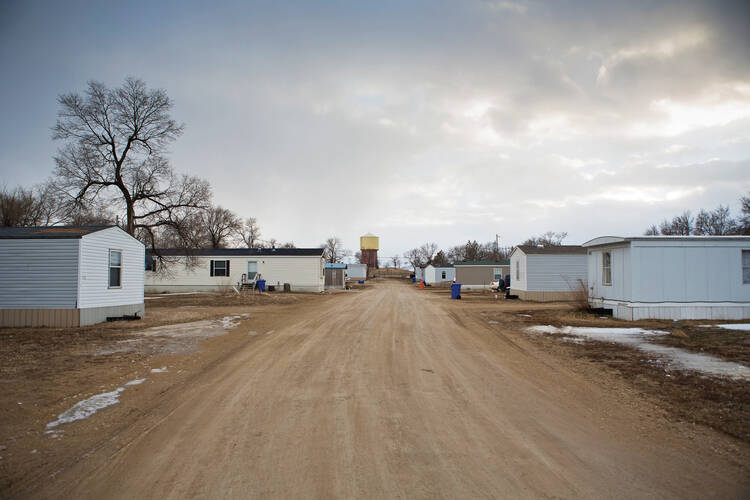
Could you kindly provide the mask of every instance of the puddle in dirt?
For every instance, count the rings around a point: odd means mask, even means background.
[[[527,332],[534,333],[563,335],[563,340],[572,341],[572,339],[619,343],[651,354],[667,361],[675,368],[700,372],[709,375],[727,377],[740,380],[750,380],[750,368],[738,363],[731,362],[709,355],[691,352],[683,349],[651,343],[647,338],[662,335],[669,335],[665,331],[634,328],[558,327],[549,325],[540,325],[526,328]]]
[[[203,320],[192,322],[154,327],[132,333],[135,338],[120,340],[113,344],[106,345],[96,350],[95,355],[104,355],[139,351],[157,355],[166,354],[177,354],[195,351],[202,340],[226,334],[231,329],[239,326],[240,320],[249,317],[249,312],[237,315],[227,316],[219,319]]]

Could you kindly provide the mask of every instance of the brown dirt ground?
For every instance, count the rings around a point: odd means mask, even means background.
[[[654,337],[652,342],[712,355],[726,360],[750,365],[750,334],[700,326],[713,322],[704,320],[684,321],[677,328],[672,321],[662,320],[624,321],[576,310],[577,305],[566,303],[535,303],[494,298],[495,294],[488,292],[464,293],[462,300],[471,303],[481,317],[498,322],[495,326],[510,335],[525,337],[559,356],[570,359],[572,366],[583,370],[588,369],[580,363],[589,364],[617,375],[640,394],[654,402],[672,419],[677,419],[692,424],[703,424],[750,444],[750,383],[708,376],[693,372],[676,370],[665,371],[664,364],[650,360],[643,352],[619,344],[590,341],[579,343],[566,342],[559,334],[531,335],[524,333],[523,328],[534,325],[605,327],[633,327],[669,331],[672,335]],[[501,304],[502,311],[492,310],[495,303]],[[430,290],[434,294],[447,295],[446,291]],[[524,313],[530,317],[518,316]]]
[[[461,301],[450,301],[445,287],[421,291],[385,280],[373,282],[356,291],[309,295],[297,294],[172,296],[147,301],[147,317],[141,322],[115,323],[76,329],[0,329],[0,496],[151,497],[231,496],[426,497],[444,496],[515,497],[742,497],[748,492],[748,384],[674,374],[666,381],[662,369],[643,362],[637,351],[602,343],[569,344],[549,335],[527,335],[522,329],[533,324],[620,326],[618,321],[574,312],[569,304],[538,304],[504,300],[491,293],[465,293]],[[249,313],[230,333],[202,341],[199,350],[160,356],[148,349],[97,355],[104,347],[137,338],[143,328]],[[148,382],[126,389],[121,402],[88,419],[66,425],[58,438],[43,436],[44,425],[78,401],[144,375]],[[711,329],[694,332],[695,325],[682,326],[689,339],[668,340],[743,362],[747,353]],[[668,329],[664,322],[637,322],[638,326]],[[167,365],[168,373],[150,375],[150,369]]]
[[[110,391],[127,381],[146,376],[165,391],[189,382],[202,371],[236,349],[255,339],[235,332],[205,340],[198,351],[188,347],[183,355],[162,355],[147,344],[134,352],[116,350],[125,341],[141,341],[135,333],[152,327],[219,318],[236,314],[250,313],[250,317],[241,319],[241,327],[251,323],[254,330],[264,332],[292,316],[333,298],[331,293],[316,294],[276,293],[239,295],[233,293],[159,296],[146,302],[146,317],[138,321],[115,322],[70,329],[44,328],[0,328],[0,496],[35,477],[30,471],[46,471],[51,475],[73,457],[92,452],[100,443],[102,435],[113,434],[146,411],[130,408],[126,414],[117,405],[109,410],[115,417],[103,423],[65,429],[58,438],[51,439],[43,434],[45,425],[76,402],[102,392]],[[150,369],[168,366],[169,373],[150,376]],[[137,385],[128,391],[143,391]],[[109,349],[116,352],[98,354]]]

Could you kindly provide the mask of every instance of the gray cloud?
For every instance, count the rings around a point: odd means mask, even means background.
[[[7,184],[40,182],[51,169],[54,148],[48,129],[54,122],[56,93],[82,88],[89,77],[117,86],[127,74],[166,89],[176,102],[175,116],[187,124],[185,135],[173,145],[172,162],[177,169],[210,179],[218,202],[242,214],[258,216],[266,235],[312,246],[335,232],[354,248],[362,232],[380,233],[385,254],[399,253],[428,239],[446,246],[470,239],[489,240],[499,231],[508,245],[545,230],[566,230],[575,243],[604,232],[632,233],[684,209],[734,202],[750,185],[750,60],[746,57],[748,8],[742,3],[628,2],[484,2],[435,5],[431,2],[333,6],[329,4],[227,5],[134,6],[109,10],[84,4],[70,6],[21,4],[6,6],[0,45],[0,63],[10,71],[1,84],[3,109],[18,120],[0,126],[0,175]],[[121,23],[106,29],[103,20],[114,18]]]

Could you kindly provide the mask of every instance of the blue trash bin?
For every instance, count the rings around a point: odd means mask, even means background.
[[[451,286],[451,299],[460,299],[461,297],[460,293],[461,289],[461,284],[459,283],[452,283]]]
[[[265,291],[266,285],[266,280],[261,280],[263,279],[256,281],[256,288],[261,292]]]
[[[416,277],[412,276],[411,278],[411,282],[414,283],[416,283]]]

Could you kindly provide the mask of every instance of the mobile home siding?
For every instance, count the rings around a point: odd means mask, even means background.
[[[526,291],[558,291],[565,292],[578,290],[581,282],[586,282],[587,276],[587,254],[533,254],[526,256],[527,263],[525,277]]]
[[[80,239],[41,239],[37,240],[15,239],[2,239],[0,243],[0,309],[34,309],[38,308],[53,309],[72,309],[77,307],[77,293],[79,246]]]
[[[145,249],[144,245],[130,236],[119,228],[111,228],[86,235],[80,240],[80,260],[81,264],[78,275],[79,282],[78,299],[78,307],[82,309],[87,308],[117,306],[144,303],[144,275]],[[121,287],[117,288],[109,288],[109,249],[122,251]]]

